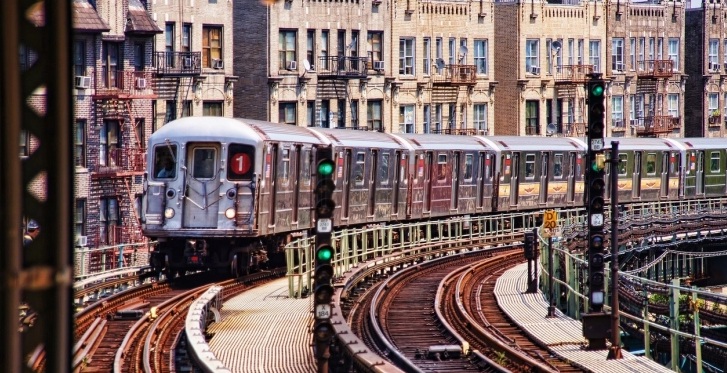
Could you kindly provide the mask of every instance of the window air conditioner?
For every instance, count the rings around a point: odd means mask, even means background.
[[[711,71],[715,71],[719,69],[719,68],[718,64],[712,63],[714,62],[709,62],[708,65],[708,70]]]
[[[374,70],[379,71],[380,71],[384,70],[384,61],[375,61],[374,60],[373,65]]]
[[[147,87],[147,80],[144,78],[136,78],[135,82],[137,83],[135,84],[137,89],[146,89]]]
[[[540,67],[538,66],[531,66],[529,72],[534,75],[539,75],[540,73]]]
[[[77,236],[76,239],[76,246],[85,247],[88,245],[87,238],[87,236]]]
[[[219,59],[213,59],[213,68],[216,69],[222,69],[224,68],[224,64],[223,60]]]
[[[79,89],[86,89],[90,88],[91,81],[91,77],[87,76],[75,76],[75,87]]]
[[[296,70],[297,68],[297,61],[288,61],[286,69],[287,68],[289,70]]]

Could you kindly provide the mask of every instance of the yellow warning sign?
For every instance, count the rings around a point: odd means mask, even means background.
[[[554,210],[544,210],[543,228],[551,229],[555,229],[557,227],[558,215],[556,211]]]

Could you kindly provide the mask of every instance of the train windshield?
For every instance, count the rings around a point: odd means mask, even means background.
[[[155,147],[154,154],[154,175],[156,179],[174,179],[176,176],[177,145],[173,145],[165,144]]]

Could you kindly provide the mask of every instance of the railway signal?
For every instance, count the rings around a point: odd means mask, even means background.
[[[314,216],[316,221],[315,230],[314,301],[314,311],[315,319],[313,337],[318,362],[319,372],[328,372],[328,359],[330,355],[330,345],[333,339],[334,331],[330,321],[331,313],[331,302],[334,290],[332,280],[334,272],[332,264],[334,253],[332,242],[333,213],[336,205],[333,199],[333,193],[335,189],[335,184],[333,177],[335,166],[331,147],[317,148],[316,157],[317,162],[316,171],[315,204]]]

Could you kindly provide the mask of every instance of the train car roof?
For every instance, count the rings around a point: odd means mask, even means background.
[[[249,119],[237,118],[236,120],[245,124],[253,128],[258,133],[260,137],[266,140],[299,143],[328,144],[328,140],[319,136],[308,128],[294,125],[283,124]]]
[[[243,143],[253,144],[260,141],[261,136],[249,126],[241,124],[238,120],[222,117],[186,117],[171,121],[160,128],[151,135],[149,139],[150,143],[159,143],[163,142],[167,139],[175,139],[184,138],[185,140],[200,141],[228,141],[231,139],[249,139],[249,141]]]
[[[657,151],[659,150],[676,151],[681,150],[679,144],[672,141],[672,139],[666,138],[649,138],[627,137],[608,137],[604,139],[604,149],[611,149],[611,142],[616,140],[619,144],[619,150],[629,151],[640,150],[646,151],[653,150]]]
[[[357,148],[370,148],[393,149],[406,149],[407,146],[394,137],[388,134],[374,131],[367,131],[344,129],[335,129],[315,127],[316,128],[310,128],[311,132],[316,132],[338,146]]]
[[[561,151],[586,151],[585,142],[581,139],[566,137],[550,137],[528,136],[489,136],[483,138],[490,141],[501,151],[536,151],[538,152],[546,150]]]
[[[727,149],[727,138],[681,138],[679,139],[672,139],[683,145],[687,150],[694,149]]]
[[[418,150],[451,150],[455,149],[462,150],[473,150],[477,151],[486,150],[495,150],[480,138],[473,136],[454,135],[432,134],[419,134],[397,133],[396,136],[409,143],[412,148]]]

